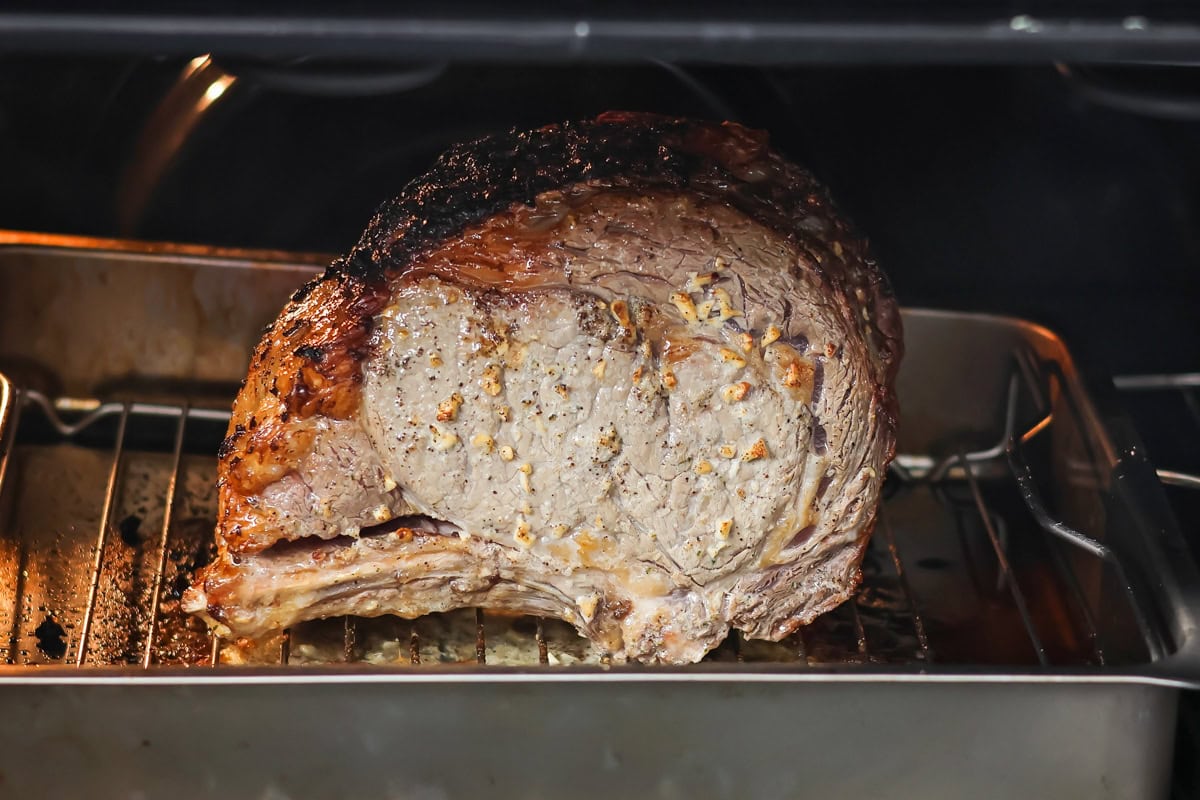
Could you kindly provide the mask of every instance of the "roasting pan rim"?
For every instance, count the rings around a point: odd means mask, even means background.
[[[163,260],[168,258],[185,263],[201,263],[225,268],[248,269],[306,270],[316,274],[337,258],[336,254],[216,246],[155,240],[122,239],[17,230],[0,228],[0,255],[26,250],[39,251],[66,251],[78,256],[101,258],[115,254],[156,262],[167,269],[174,265]],[[992,323],[1015,327],[1023,332],[1036,334],[1074,357],[1076,352],[1068,347],[1060,334],[1039,322],[1016,315],[923,305],[905,305],[901,307],[902,315],[925,318]]]
[[[134,667],[90,666],[84,671],[68,666],[0,666],[0,688],[24,685],[142,685],[227,686],[353,684],[510,684],[531,685],[547,683],[589,684],[674,683],[724,684],[729,683],[813,684],[1000,685],[1045,685],[1138,686],[1168,689],[1200,689],[1200,677],[1183,677],[1183,669],[1196,673],[1194,661],[1188,659],[1172,674],[1173,655],[1142,670],[1056,667],[1044,668],[1015,667],[1006,669],[953,666],[931,669],[902,665],[882,667],[792,667],[781,665],[610,667],[573,666],[564,668],[457,665],[409,666],[389,668],[376,665],[256,667],[223,667],[216,671],[201,667],[157,667],[150,672]]]

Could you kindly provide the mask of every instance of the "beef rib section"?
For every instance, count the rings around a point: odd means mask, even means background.
[[[217,554],[184,597],[187,610],[204,615],[225,635],[259,637],[306,619],[347,614],[417,616],[471,605],[563,618],[619,660],[696,662],[736,627],[753,638],[780,639],[853,594],[895,443],[897,409],[893,385],[902,350],[899,311],[882,274],[812,175],[771,150],[766,135],[743,126],[611,112],[593,120],[494,135],[455,147],[376,214],[356,248],[295,294],[255,351],[220,454]]]

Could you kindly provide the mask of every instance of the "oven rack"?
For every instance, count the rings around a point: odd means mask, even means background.
[[[1043,497],[1027,450],[1051,434],[1056,423],[1052,398],[1067,388],[1056,364],[1023,349],[1014,351],[1004,407],[1003,436],[988,448],[957,448],[945,455],[900,453],[892,465],[884,502],[864,570],[866,576],[857,596],[821,621],[775,645],[744,641],[737,632],[710,656],[711,661],[786,662],[798,668],[867,664],[974,664],[1029,658],[1035,667],[1105,665],[1111,662],[1103,631],[1075,565],[1080,557],[1101,561],[1113,573],[1151,662],[1171,651],[1167,635],[1157,626],[1116,551],[1053,515]],[[340,630],[340,647],[313,656],[309,645],[304,660],[359,662],[380,624],[350,617],[285,632],[268,646],[227,643],[213,636],[205,658],[164,659],[159,651],[173,517],[181,487],[180,468],[196,427],[224,427],[229,412],[177,403],[50,397],[36,390],[18,388],[0,375],[0,510],[26,428],[42,428],[41,446],[84,444],[109,451],[102,503],[87,566],[86,597],[62,649],[61,661],[81,667],[111,664],[138,664],[146,670],[160,663],[206,664],[214,669],[230,662],[289,664],[295,660],[296,646],[308,639],[329,643],[331,625]],[[1024,655],[981,658],[954,646],[943,656],[910,577],[914,572],[895,531],[894,507],[912,493],[922,493],[953,518],[959,540],[984,542],[992,560],[993,579],[971,579],[1014,612],[1025,645],[1008,649]],[[117,506],[127,459],[142,444],[139,433],[151,425],[170,427],[169,443],[160,441],[157,449],[168,455],[169,465],[162,497],[162,523],[154,540],[152,586],[136,650],[114,657],[95,654],[93,640],[100,590],[111,564],[105,561],[117,532]],[[434,647],[433,660],[532,665],[606,659],[595,652],[571,659],[555,647],[571,639],[560,622],[531,618],[515,620],[474,609],[462,615],[445,615],[450,629],[474,647]],[[1070,616],[1072,633],[1083,644],[1073,649],[1048,643],[1045,618],[1034,611],[1028,581],[1013,564],[1013,528],[1036,530],[1051,567],[1056,607]],[[416,665],[431,661],[422,619],[409,623],[392,620],[384,636],[394,642],[385,664]],[[1131,390],[1168,384],[1184,393],[1193,411],[1200,412],[1193,393],[1200,376],[1118,378],[1119,387]],[[23,588],[17,581],[7,652],[8,664],[26,664],[30,650],[19,647],[30,621],[18,613]],[[498,655],[488,642],[499,626],[502,639],[515,630],[523,643]],[[1200,477],[1160,470],[1164,482],[1200,486]],[[1021,501],[999,507],[993,499],[997,488]],[[363,624],[373,629],[368,637],[361,633]],[[1072,467],[1086,474],[1089,464]],[[579,640],[566,649],[578,652]]]

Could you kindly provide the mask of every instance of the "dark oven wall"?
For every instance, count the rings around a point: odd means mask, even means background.
[[[0,63],[0,155],[7,171],[0,197],[0,227],[298,250],[343,251],[353,242],[372,210],[453,141],[513,125],[533,125],[622,107],[730,119],[770,130],[779,147],[817,172],[864,231],[868,232],[904,303],[1017,313],[1061,329],[1080,350],[1114,372],[1196,369],[1199,344],[1197,194],[1199,100],[1188,103],[1190,72],[1182,70],[1099,72],[1047,65],[1014,67],[684,67],[655,63],[604,66],[262,63],[231,60],[11,57]]]

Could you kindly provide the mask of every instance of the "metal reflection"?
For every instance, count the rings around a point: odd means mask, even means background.
[[[217,66],[208,54],[194,59],[187,64],[163,100],[146,121],[139,136],[130,161],[123,173],[118,187],[116,208],[118,225],[123,235],[134,235],[156,189],[206,114],[238,82],[236,77]]]

